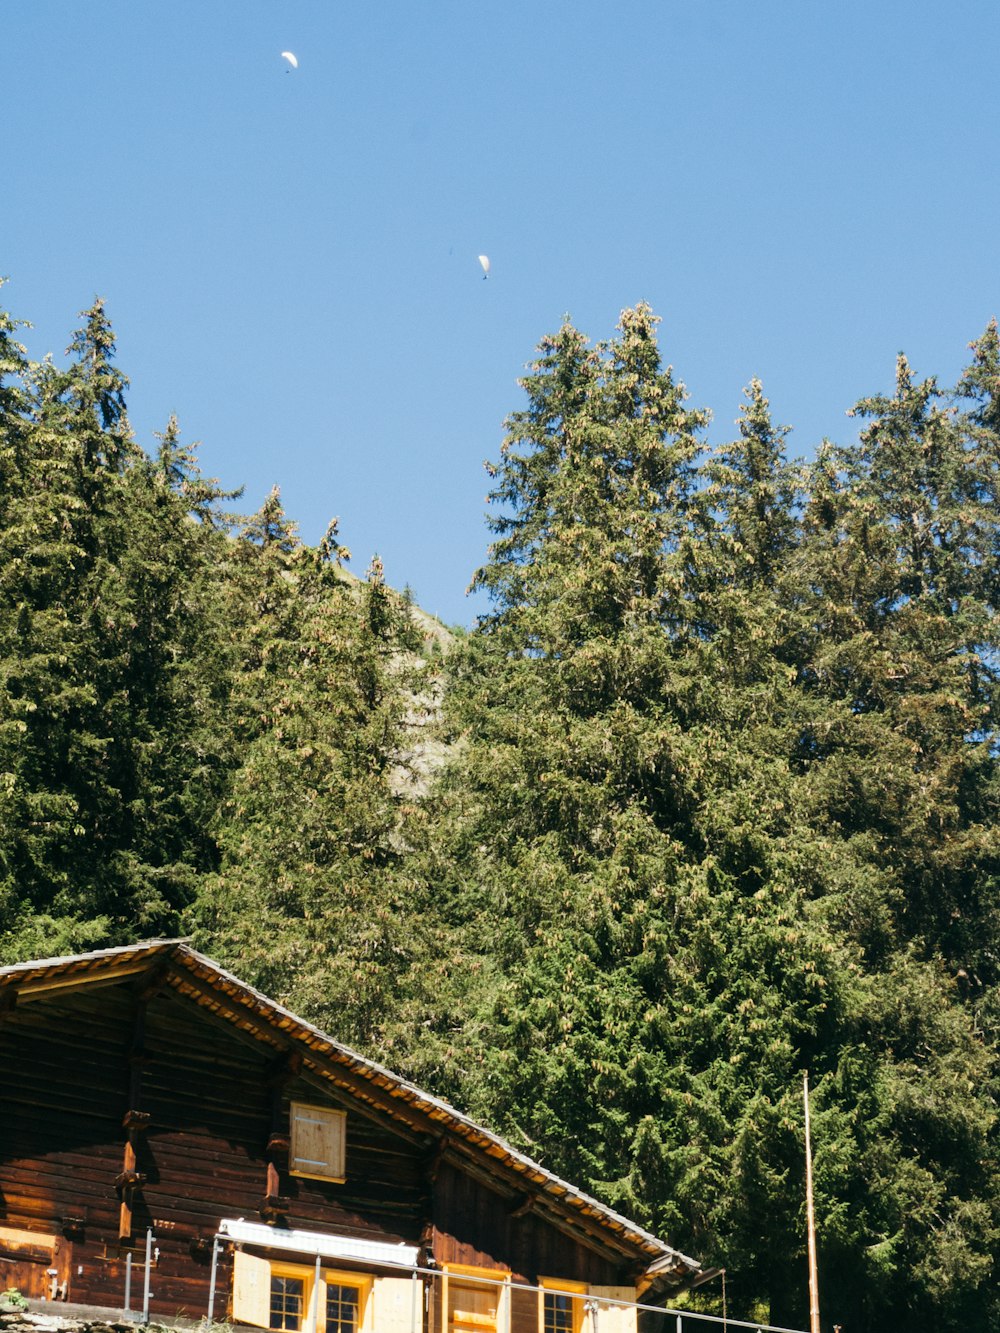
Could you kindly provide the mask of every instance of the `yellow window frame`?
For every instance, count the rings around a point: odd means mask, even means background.
[[[371,1333],[371,1296],[374,1280],[372,1275],[345,1270],[321,1268],[317,1290],[316,1271],[315,1266],[268,1260],[271,1278],[278,1277],[297,1279],[303,1281],[303,1310],[299,1333],[310,1333],[315,1327],[316,1333],[326,1333],[326,1286],[331,1285],[351,1287],[358,1290],[358,1333]]]
[[[586,1313],[585,1302],[589,1295],[589,1288],[586,1283],[574,1280],[540,1277],[538,1297],[538,1333],[547,1333],[545,1317],[545,1295],[565,1295],[572,1298],[571,1310],[572,1316],[571,1333],[582,1333]]]

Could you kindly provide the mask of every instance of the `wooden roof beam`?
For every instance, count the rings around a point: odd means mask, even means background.
[[[62,976],[47,976],[43,973],[34,979],[28,976],[3,983],[3,991],[14,989],[24,1001],[50,996],[56,992],[69,991],[85,987],[92,988],[103,986],[117,985],[126,978],[140,974],[148,970],[150,966],[150,958],[144,957],[107,970],[102,969],[97,973],[81,970]]]
[[[200,1005],[212,1009],[227,1021],[227,1026],[232,1027],[234,1023],[281,1054],[289,1052],[294,1044],[292,1039],[242,1006],[225,992],[211,985],[186,968],[173,966],[166,971],[165,980],[171,989]]]

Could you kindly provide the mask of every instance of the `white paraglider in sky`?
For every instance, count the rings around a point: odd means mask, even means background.
[[[489,277],[490,265],[490,258],[486,255],[480,254],[478,257],[479,262],[483,270],[484,280]]]
[[[298,61],[296,56],[291,51],[283,51],[281,55],[283,59],[287,60],[291,68],[296,69],[298,68]]]

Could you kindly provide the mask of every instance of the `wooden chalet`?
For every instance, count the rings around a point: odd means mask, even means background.
[[[152,1316],[211,1318],[296,1333],[635,1333],[637,1302],[652,1303],[701,1277],[699,1264],[549,1172],[446,1104],[349,1050],[182,943],[156,940],[129,947],[0,968],[0,1282],[32,1298],[114,1309],[138,1308],[140,1292]]]

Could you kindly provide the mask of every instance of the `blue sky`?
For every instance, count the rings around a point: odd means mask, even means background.
[[[378,550],[391,581],[448,622],[469,622],[476,609],[463,592],[486,549],[484,459],[497,457],[504,415],[522,404],[516,381],[539,339],[566,315],[596,340],[611,334],[622,307],[647,299],[662,318],[661,348],[697,404],[713,410],[712,441],[729,438],[746,382],[758,374],[796,454],[809,456],[823,435],[845,441],[854,429],[844,413],[858,397],[890,387],[899,349],[923,372],[954,380],[970,342],[1000,310],[1000,12],[996,0],[931,3],[696,0],[385,0],[351,5],[335,0],[31,0],[4,10],[0,55],[5,155],[0,257],[6,308],[35,325],[24,337],[32,355],[63,354],[79,311],[100,293],[116,328],[135,434],[146,446],[175,411],[186,440],[200,440],[204,471],[247,489],[245,505],[255,509],[275,482],[304,539],[315,542],[335,514],[359,574]],[[484,251],[493,263],[484,283],[476,257]],[[300,69],[287,73],[283,49],[295,51]]]

